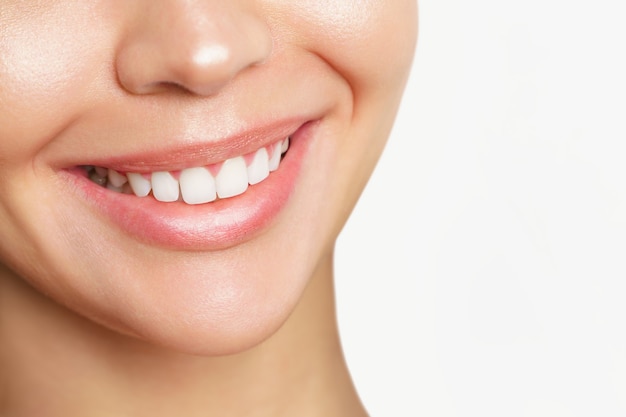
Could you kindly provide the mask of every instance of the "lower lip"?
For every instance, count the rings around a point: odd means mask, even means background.
[[[150,196],[142,198],[110,191],[71,171],[60,171],[66,174],[74,188],[87,203],[90,209],[107,218],[126,234],[144,243],[169,249],[191,251],[222,250],[246,242],[266,230],[287,204],[297,182],[302,162],[312,140],[316,124],[308,121],[292,137],[289,149],[278,170],[271,173],[267,179],[260,183],[249,187],[246,192],[238,196],[200,205],[188,205],[182,202],[167,203],[159,202]]]

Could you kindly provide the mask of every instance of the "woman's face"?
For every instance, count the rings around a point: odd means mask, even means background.
[[[359,2],[328,0],[134,0],[4,0],[0,12],[0,256],[4,263],[42,292],[80,314],[117,331],[188,352],[215,354],[239,351],[260,342],[278,328],[293,309],[322,258],[331,252],[334,241],[373,169],[389,133],[411,63],[416,33],[416,5],[414,0],[368,0]],[[290,146],[281,158],[288,136]]]

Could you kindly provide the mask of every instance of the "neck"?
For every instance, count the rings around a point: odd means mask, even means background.
[[[170,351],[114,333],[72,313],[41,295],[8,270],[0,267],[0,394],[0,415],[25,416],[83,416],[88,409],[90,416],[118,415],[185,416],[215,415],[224,416],[365,416],[349,376],[341,350],[335,318],[331,254],[322,261],[297,308],[280,330],[263,343],[243,353],[224,357],[198,357]]]

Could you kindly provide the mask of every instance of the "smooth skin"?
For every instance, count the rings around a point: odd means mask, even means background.
[[[335,316],[333,286],[333,250],[336,239],[378,160],[393,123],[412,61],[417,30],[417,4],[410,0],[376,0],[359,2],[292,0],[132,0],[7,0],[0,9],[0,416],[354,416],[367,415],[352,384],[341,350]],[[140,240],[115,225],[90,206],[66,181],[68,169],[102,155],[113,158],[196,140],[211,143],[241,130],[304,114],[314,116],[316,128],[288,203],[277,217],[254,237],[217,251],[175,250]]]

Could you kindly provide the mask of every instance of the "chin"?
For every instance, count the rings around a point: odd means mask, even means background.
[[[71,271],[66,270],[67,264],[60,265],[55,285],[49,285],[44,289],[54,300],[93,322],[110,330],[148,343],[182,353],[206,356],[217,356],[235,354],[251,349],[269,338],[285,323],[301,300],[320,260],[332,245],[334,234],[330,227],[316,233],[306,229],[310,223],[300,222],[300,231],[294,229],[290,221],[282,227],[279,220],[275,227],[243,244],[214,252],[196,251],[175,251],[137,243],[133,240],[126,241],[118,236],[111,236],[118,244],[103,246],[103,250],[114,251],[107,256],[94,258],[87,262],[71,262]],[[310,236],[295,242],[290,232],[298,236]],[[106,261],[113,257],[117,262]]]

